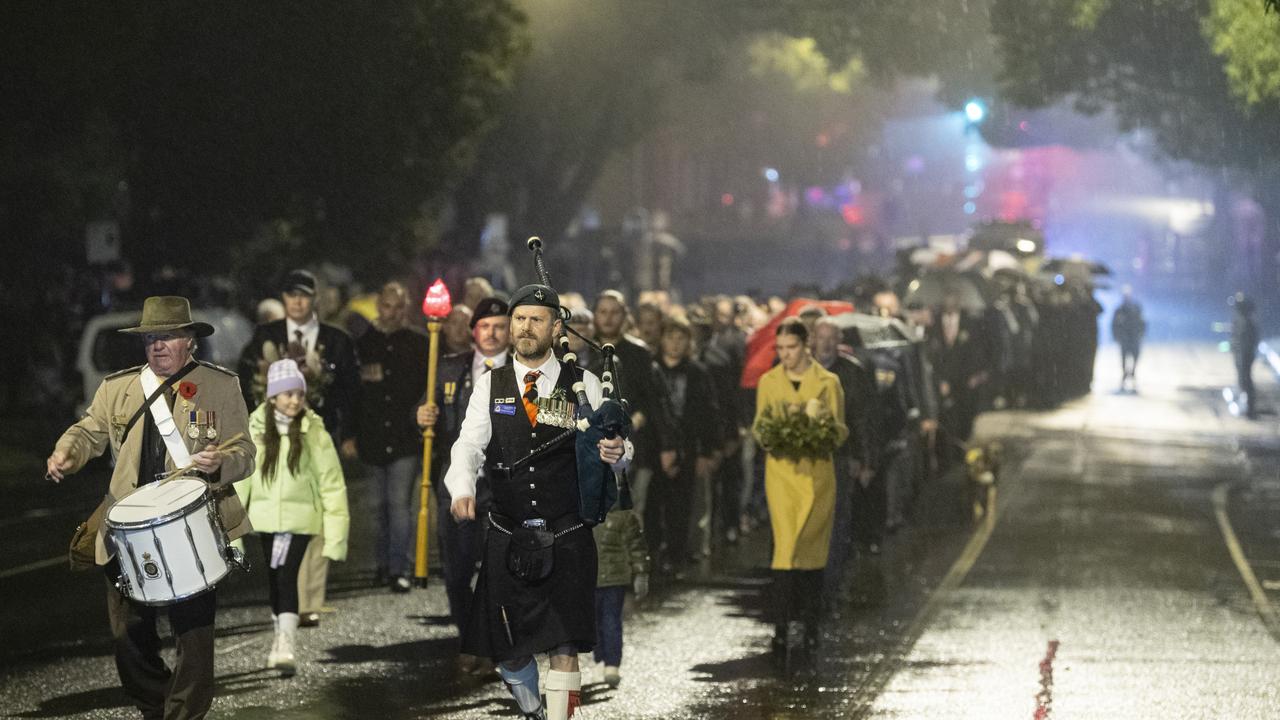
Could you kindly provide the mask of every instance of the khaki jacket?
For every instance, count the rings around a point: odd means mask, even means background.
[[[249,435],[247,411],[239,386],[238,378],[233,372],[201,361],[178,385],[193,384],[196,392],[188,399],[179,394],[174,404],[173,416],[188,450],[194,454],[211,442],[218,445],[240,432],[244,436],[226,449],[221,467],[210,482],[220,495],[217,506],[224,527],[233,540],[252,531],[244,509],[231,484],[251,474],[254,468],[255,447]],[[129,420],[146,399],[140,380],[141,365],[108,376],[103,380],[83,418],[68,429],[57,442],[55,448],[63,452],[71,463],[69,473],[77,472],[91,459],[102,454],[109,445],[115,462],[108,493],[103,501],[108,507],[136,490],[146,414],[140,417],[121,446],[120,438]],[[213,411],[217,440],[188,438],[187,431],[191,411]],[[105,524],[99,530],[96,548],[96,563],[105,565],[114,553],[104,542]],[[176,469],[171,458],[165,464],[169,470]]]

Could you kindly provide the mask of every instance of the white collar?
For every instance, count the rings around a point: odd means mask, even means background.
[[[560,365],[558,360],[553,352],[549,352],[546,360],[540,365],[536,367],[530,367],[524,364],[513,355],[511,361],[518,382],[523,382],[523,378],[528,372],[535,371],[540,373],[539,380],[546,378],[553,383],[558,380],[560,369]]]
[[[504,350],[498,354],[493,356],[487,357],[478,351],[474,352],[473,359],[472,368],[477,369],[483,367],[486,361],[492,361],[492,368],[501,367],[507,363],[508,352]]]
[[[286,317],[287,333],[291,335],[296,331],[300,331],[305,335],[309,335],[314,332],[318,332],[319,327],[319,323],[317,314],[313,312],[309,320],[305,323],[299,324],[289,318]]]

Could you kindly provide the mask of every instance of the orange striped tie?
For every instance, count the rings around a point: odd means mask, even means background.
[[[531,425],[536,426],[537,422],[538,408],[536,401],[538,394],[536,387],[536,381],[541,373],[537,371],[531,371],[524,376],[524,385],[523,402],[525,410]]]

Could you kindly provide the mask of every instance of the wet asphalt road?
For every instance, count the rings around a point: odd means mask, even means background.
[[[1272,604],[1280,602],[1280,430],[1274,414],[1253,423],[1233,416],[1221,390],[1232,383],[1230,360],[1208,345],[1153,345],[1143,355],[1140,396],[1114,395],[1113,349],[1103,349],[1095,395],[1052,413],[997,412],[980,419],[980,439],[1000,438],[1006,453],[994,518],[975,524],[968,515],[966,486],[951,475],[922,490],[912,524],[893,538],[880,556],[857,559],[852,593],[827,622],[822,656],[791,675],[780,672],[765,654],[771,628],[761,621],[767,542],[762,529],[683,582],[666,584],[627,616],[623,685],[614,690],[587,674],[587,703],[579,717],[760,719],[815,717],[936,718],[1280,718],[1280,628]],[[402,597],[371,586],[368,527],[356,522],[350,562],[331,572],[333,614],[300,637],[300,676],[283,681],[259,669],[271,641],[262,573],[235,577],[219,589],[218,697],[215,718],[484,718],[513,716],[513,705],[498,683],[457,675],[452,666],[456,642],[439,583]],[[0,511],[0,664],[0,715],[7,717],[135,718],[114,681],[100,575],[69,573],[55,561],[75,525],[93,504],[96,482],[86,476],[58,488],[38,485],[39,464],[7,455],[0,482],[11,501]],[[350,487],[354,516],[364,506],[361,480]],[[1276,386],[1258,365],[1259,385],[1274,398]]]

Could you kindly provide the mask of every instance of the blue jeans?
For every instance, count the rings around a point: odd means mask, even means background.
[[[385,571],[392,577],[402,576],[407,577],[413,574],[413,561],[412,557],[414,520],[417,510],[412,504],[420,460],[416,456],[398,458],[385,466],[371,466],[371,486],[377,530],[375,545],[376,566]]]
[[[622,617],[626,586],[597,587],[595,594],[597,640],[594,655],[595,661],[608,666],[619,667],[622,659],[623,633]]]

